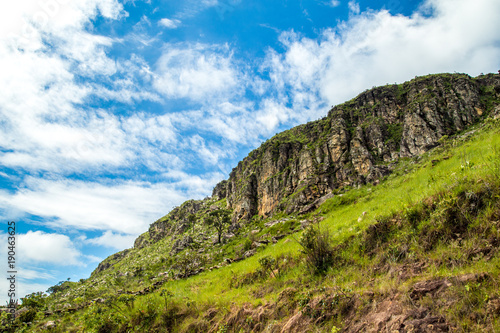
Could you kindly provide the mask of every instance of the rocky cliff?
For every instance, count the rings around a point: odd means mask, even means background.
[[[365,91],[355,98],[330,110],[327,116],[322,119],[298,126],[276,135],[254,150],[233,169],[228,179],[216,184],[211,197],[201,201],[189,201],[174,209],[166,216],[151,225],[148,234],[141,235],[134,245],[141,248],[166,236],[182,234],[189,225],[188,216],[195,213],[199,220],[204,212],[209,210],[214,201],[226,199],[222,204],[233,211],[233,224],[237,225],[238,221],[248,219],[255,215],[268,216],[278,211],[283,211],[288,214],[294,212],[306,212],[317,207],[327,198],[348,186],[354,186],[368,182],[377,183],[381,177],[388,175],[399,158],[417,156],[436,146],[443,136],[458,133],[485,116],[493,113],[500,114],[500,75],[490,74],[475,78],[462,74],[439,74],[420,77],[400,85],[388,85]]]
[[[440,138],[460,132],[490,112],[499,112],[493,108],[500,95],[500,75],[487,75],[474,78],[461,74],[440,74],[416,78],[403,84],[383,86],[364,92],[352,100],[331,109],[326,118],[296,127],[277,135],[249,154],[231,173],[228,181],[220,184],[216,188],[219,196],[225,192],[228,208],[234,210],[233,221],[249,218],[256,214],[267,216],[279,210],[288,212],[303,211],[316,207],[315,201],[341,188],[376,181],[391,172],[391,162],[403,157],[412,157],[423,153],[437,145]]]

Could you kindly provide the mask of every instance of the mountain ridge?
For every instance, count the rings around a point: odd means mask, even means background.
[[[236,228],[256,215],[267,217],[278,211],[290,213],[311,211],[327,198],[346,187],[354,187],[368,182],[373,183],[390,174],[395,162],[402,157],[415,157],[436,146],[442,137],[455,134],[490,114],[500,115],[500,108],[491,104],[492,99],[498,101],[500,94],[500,75],[490,74],[473,78],[465,74],[433,74],[413,79],[401,84],[388,85],[367,90],[351,100],[332,108],[324,118],[301,125],[277,134],[249,153],[231,172],[228,180],[223,180],[214,187],[212,197],[226,200],[226,208],[233,211],[232,222]],[[150,239],[160,239],[171,226],[165,217],[153,223],[149,229]],[[194,203],[184,215],[193,214],[201,206]],[[135,247],[145,246],[144,238],[142,234],[134,243]]]

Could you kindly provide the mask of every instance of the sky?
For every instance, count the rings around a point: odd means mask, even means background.
[[[101,260],[118,251],[132,247],[135,237],[148,230],[149,225],[186,200],[210,196],[214,185],[228,176],[233,167],[253,149],[280,131],[325,116],[330,108],[374,86],[404,82],[416,76],[444,72],[461,72],[473,76],[500,70],[500,1],[496,0],[358,0],[147,0],[20,0],[0,3],[0,222],[0,266],[7,273],[7,222],[16,221],[17,294],[21,296],[36,291],[42,291],[62,280],[88,278]],[[7,300],[7,280],[0,279],[1,300]]]

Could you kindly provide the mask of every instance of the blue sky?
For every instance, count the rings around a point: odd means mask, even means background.
[[[18,289],[21,294],[44,290],[61,280],[87,278],[100,261],[109,255],[133,245],[133,240],[153,222],[187,199],[207,197],[217,182],[228,177],[229,171],[251,150],[276,133],[301,123],[321,118],[331,106],[345,101],[374,86],[406,81],[417,75],[441,72],[464,72],[474,76],[500,69],[500,4],[498,0],[353,1],[311,0],[243,1],[239,0],[131,1],[105,0],[24,0],[18,3],[6,1],[0,5],[0,210],[3,228],[0,232],[0,241],[6,245],[7,221],[16,221],[18,230]],[[4,245],[0,252],[3,268],[6,260]]]

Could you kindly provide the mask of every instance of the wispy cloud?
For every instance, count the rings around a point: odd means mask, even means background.
[[[348,2],[348,7],[350,12],[354,14],[359,14],[360,12],[360,8],[359,3],[353,0],[352,0]]]
[[[331,0],[328,4],[332,7],[338,7],[340,5],[340,1],[338,0]]]
[[[163,215],[176,204],[186,199],[181,193],[188,193],[193,196],[200,197],[199,186],[190,187],[182,185],[183,189],[177,189],[175,184],[161,183],[153,184],[142,182],[126,182],[115,184],[102,184],[85,181],[57,180],[50,180],[29,178],[26,187],[13,195],[0,192],[0,207],[8,207],[46,218],[46,224],[58,229],[75,228],[79,230],[109,230],[136,235],[144,231],[150,223]]]
[[[163,18],[157,23],[161,26],[165,27],[169,29],[176,29],[181,23],[181,21],[177,19],[173,19]]]
[[[272,30],[277,33],[282,33],[282,30],[279,29],[266,23],[262,23],[260,24],[259,25],[259,26]]]
[[[86,240],[88,243],[105,247],[112,248],[116,250],[121,250],[132,247],[137,236],[135,235],[126,235],[119,233],[115,233],[109,230],[107,230],[99,237]]]
[[[184,4],[182,10],[175,15],[176,19],[182,20],[196,16],[199,13],[209,8],[215,7],[219,4],[219,0],[188,0],[182,3]]]
[[[27,269],[21,266],[18,270],[19,276],[24,280],[40,280],[38,279],[45,280],[51,280],[55,278],[55,277],[52,273],[48,272],[47,272],[43,269],[34,270],[32,269]]]
[[[122,7],[118,2],[109,0],[89,1],[61,5],[57,2],[49,9],[35,5],[23,16],[31,34],[13,34],[5,37],[0,44],[0,124],[0,137],[4,151],[0,156],[1,164],[13,168],[19,167],[29,170],[63,171],[72,172],[89,168],[97,168],[106,165],[115,167],[124,164],[132,154],[126,151],[125,134],[121,129],[121,119],[103,110],[90,110],[83,106],[91,98],[115,99],[126,102],[148,99],[155,100],[157,96],[146,91],[138,91],[135,78],[123,74],[124,68],[135,70],[143,74],[145,67],[138,68],[137,57],[125,62],[135,62],[136,67],[118,64],[105,54],[113,43],[112,39],[87,32],[85,26],[98,12],[105,17],[116,18],[123,14]],[[32,22],[29,17],[48,16],[52,19],[40,23]],[[106,86],[109,76],[115,76],[110,88]],[[13,5],[14,12],[21,9]]]

